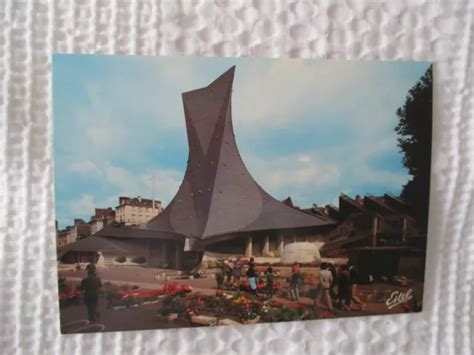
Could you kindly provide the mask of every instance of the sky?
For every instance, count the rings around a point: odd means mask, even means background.
[[[248,169],[259,185],[280,201],[291,195],[295,204],[303,208],[331,203],[337,206],[340,193],[355,195],[392,193],[397,195],[410,177],[401,162],[403,157],[399,150],[394,129],[398,122],[395,110],[404,104],[408,90],[417,82],[430,64],[425,62],[323,61],[318,60],[233,58],[108,56],[88,55],[57,55],[53,56],[53,105],[56,217],[61,228],[72,223],[74,218],[82,218],[87,221],[94,213],[94,208],[117,207],[119,196],[155,197],[166,205],[174,196],[184,175],[188,153],[188,149],[181,93],[206,86],[232,66],[236,66],[232,102],[233,125],[239,150]]]

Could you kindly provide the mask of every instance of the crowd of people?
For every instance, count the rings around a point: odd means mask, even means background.
[[[320,266],[320,271],[319,280],[314,293],[314,306],[319,308],[323,307],[323,299],[329,311],[334,309],[334,302],[338,303],[341,308],[347,311],[351,310],[351,303],[359,304],[361,310],[365,309],[365,305],[358,296],[357,286],[359,274],[357,267],[350,263],[345,264],[337,267],[330,263],[323,262]],[[250,258],[248,262],[238,258],[233,259],[229,259],[224,262],[224,273],[227,283],[239,284],[240,280],[245,276],[248,281],[248,292],[255,295],[257,294],[258,275],[254,258]],[[289,291],[290,298],[295,301],[300,301],[300,289],[305,281],[303,277],[301,265],[295,261],[291,267],[291,273],[288,279]],[[273,271],[273,267],[269,265],[261,277],[266,281],[265,293],[270,298],[274,296],[274,283],[276,275]]]
[[[314,292],[314,306],[319,308],[323,307],[323,299],[328,309],[333,310],[334,306],[333,301],[337,302],[344,310],[349,311],[353,302],[359,305],[362,311],[366,305],[359,299],[357,290],[358,274],[357,267],[350,263],[341,265],[337,268],[332,264],[324,262],[320,265],[319,281]],[[246,278],[248,285],[248,292],[257,296],[257,285],[262,282],[266,283],[263,290],[267,297],[272,298],[275,294],[274,283],[278,275],[274,271],[271,265],[262,273],[257,272],[256,265],[254,258],[246,259],[237,258],[224,261],[224,275],[227,283],[231,283],[239,285],[242,279]],[[102,281],[97,275],[95,264],[91,262],[86,267],[87,276],[81,280],[79,288],[83,293],[89,321],[94,321],[101,316],[97,308]],[[300,301],[300,288],[305,283],[301,265],[295,261],[291,267],[291,273],[288,280],[290,298],[294,301]]]
[[[328,309],[333,310],[333,300],[337,301],[343,309],[347,311],[351,310],[351,306],[352,302],[359,305],[361,310],[365,309],[365,305],[358,296],[357,286],[359,274],[357,267],[350,263],[342,265],[338,269],[332,264],[323,262],[320,266],[319,282],[316,289],[316,293],[314,303],[316,307],[321,308],[323,297]],[[304,282],[301,271],[301,266],[296,261],[292,266],[289,284],[290,290],[290,295],[293,300],[298,301],[300,284]]]

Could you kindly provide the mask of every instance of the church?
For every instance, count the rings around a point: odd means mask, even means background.
[[[307,242],[318,247],[323,245],[330,230],[334,229],[337,222],[325,213],[313,213],[295,208],[290,204],[281,202],[271,196],[253,179],[240,156],[235,139],[232,120],[232,90],[235,68],[232,67],[206,87],[183,93],[182,96],[189,148],[189,154],[185,175],[175,196],[163,212],[147,222],[137,226],[110,225],[90,237],[79,240],[61,249],[59,255],[62,261],[71,260],[72,255],[87,255],[105,266],[120,264],[120,260],[139,261],[149,266],[183,269],[191,268],[199,263],[205,251],[246,256],[281,256],[286,245],[298,242]]]

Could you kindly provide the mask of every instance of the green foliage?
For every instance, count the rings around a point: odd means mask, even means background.
[[[297,310],[292,308],[286,307],[284,307],[280,309],[278,308],[274,308],[269,311],[265,316],[264,320],[266,321],[264,322],[278,322],[293,321],[300,320],[300,317]]]
[[[401,195],[411,203],[413,216],[417,219],[421,228],[426,231],[428,218],[429,192],[429,187],[431,156],[432,124],[432,100],[433,82],[432,66],[431,66],[420,80],[409,92],[404,106],[399,108],[396,112],[399,118],[399,122],[395,130],[398,135],[398,145],[401,151],[404,155],[403,164],[407,169],[412,178],[404,187]]]
[[[120,263],[124,263],[126,261],[126,257],[124,256],[117,256],[115,259],[116,262]]]
[[[146,258],[142,256],[138,256],[133,258],[132,257],[131,262],[139,264],[143,264],[146,263]]]
[[[181,298],[168,296],[163,299],[160,310],[160,314],[164,316],[166,316],[172,313],[181,314],[183,314],[186,310],[186,301]]]
[[[319,319],[320,317],[312,310],[305,310],[300,317],[300,320],[310,320]]]

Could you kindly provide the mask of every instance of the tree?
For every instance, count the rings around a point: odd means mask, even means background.
[[[421,229],[426,233],[428,221],[430,178],[432,135],[432,94],[433,90],[432,79],[432,66],[430,66],[416,85],[409,90],[404,106],[399,108],[396,113],[400,120],[395,130],[398,135],[398,144],[400,152],[404,153],[403,163],[412,177],[403,187],[401,196],[411,203],[412,209],[412,214]]]

